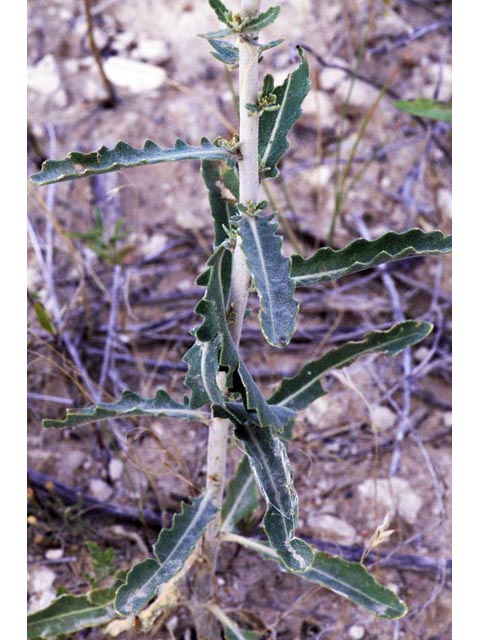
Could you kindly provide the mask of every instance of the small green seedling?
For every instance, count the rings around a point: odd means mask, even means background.
[[[438,231],[426,233],[418,229],[386,234],[374,240],[358,239],[342,249],[321,248],[310,257],[295,255],[290,259],[283,255],[276,214],[265,212],[266,202],[259,200],[260,182],[279,176],[279,162],[289,147],[288,135],[301,114],[301,105],[309,90],[309,70],[304,51],[298,47],[299,65],[279,87],[268,74],[259,92],[259,58],[276,43],[259,44],[259,32],[278,16],[278,6],[260,12],[261,0],[242,0],[240,12],[229,11],[220,0],[208,0],[224,29],[203,36],[212,44],[214,56],[230,68],[238,66],[240,119],[238,140],[228,141],[203,139],[198,147],[178,140],[172,148],[162,148],[149,139],[140,150],[124,142],[90,153],[71,152],[64,160],[48,160],[31,179],[34,184],[43,185],[141,165],[194,159],[199,160],[211,207],[214,235],[213,252],[197,281],[206,291],[194,310],[203,318],[194,333],[195,343],[183,357],[189,368],[185,380],[190,396],[179,402],[161,388],[151,399],[126,391],[117,402],[96,404],[80,410],[68,410],[65,420],[45,420],[45,427],[64,429],[98,421],[141,416],[165,416],[209,425],[206,484],[204,492],[183,505],[169,528],[161,531],[149,557],[114,577],[110,588],[93,588],[84,595],[63,595],[45,609],[29,616],[28,638],[48,638],[99,625],[113,637],[126,630],[147,631],[164,611],[182,605],[191,608],[199,638],[227,638],[252,638],[255,633],[240,629],[221,609],[222,594],[215,581],[218,551],[222,544],[241,544],[303,580],[331,589],[374,614],[392,620],[405,616],[407,606],[394,592],[380,585],[364,566],[321,552],[297,535],[298,500],[287,450],[297,414],[325,393],[320,380],[330,370],[346,366],[362,355],[376,352],[393,355],[425,338],[432,330],[430,323],[407,320],[384,331],[373,331],[357,342],[348,342],[307,363],[292,377],[279,380],[275,392],[268,398],[263,395],[243,359],[239,347],[248,299],[253,289],[260,302],[259,323],[266,342],[280,349],[288,345],[295,331],[298,306],[295,296],[296,288],[317,285],[396,260],[451,252],[451,239]],[[238,526],[259,506],[257,489],[264,500],[263,537],[262,541],[239,534]],[[226,452],[232,442],[244,455],[233,477],[226,481]],[[100,216],[96,228],[84,237],[99,252],[106,250]],[[193,595],[186,599],[181,590],[187,572],[191,572]]]

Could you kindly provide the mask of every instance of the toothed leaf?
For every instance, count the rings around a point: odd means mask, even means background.
[[[130,391],[125,391],[117,403],[98,403],[83,409],[67,409],[67,414],[65,420],[44,420],[43,425],[48,428],[71,428],[98,421],[123,417],[151,416],[156,417],[162,416],[208,423],[208,416],[201,412],[191,410],[189,405],[177,403],[163,390],[158,390],[154,398],[143,398]]]
[[[276,103],[280,108],[274,111],[264,111],[260,117],[259,124],[259,152],[261,169],[264,177],[276,177],[279,173],[277,164],[289,147],[288,136],[292,128],[301,115],[301,104],[309,91],[310,85],[308,64],[303,50],[299,46],[298,51],[302,61],[298,68],[288,76],[282,85],[273,90],[276,97]]]
[[[418,322],[409,320],[395,325],[387,331],[376,331],[368,334],[362,341],[348,342],[339,347],[328,352],[320,358],[309,362],[293,377],[284,379],[279,388],[269,399],[270,403],[282,405],[296,411],[304,409],[316,399],[325,394],[320,382],[320,377],[330,370],[345,367],[362,355],[374,352],[394,355],[407,347],[417,343],[424,339],[432,330],[432,325],[427,322]]]
[[[89,153],[71,152],[62,160],[46,160],[43,164],[40,172],[31,176],[31,181],[37,185],[42,185],[60,182],[137,166],[192,159],[227,160],[234,158],[233,153],[222,147],[217,147],[204,138],[201,142],[201,146],[191,146],[178,138],[173,148],[162,148],[151,140],[146,141],[143,148],[136,148],[122,141],[117,142],[113,150],[103,146],[96,151]]]
[[[257,216],[243,215],[238,222],[238,231],[242,239],[242,247],[259,296],[260,304],[260,321],[262,332],[266,340],[273,346],[282,347],[288,344],[295,329],[295,323],[298,306],[294,298],[294,284],[290,276],[290,259],[283,256],[281,252],[282,238],[275,233],[278,225],[277,221],[273,221],[273,216]]]
[[[379,265],[407,258],[419,257],[428,255],[450,253],[452,246],[452,239],[439,231],[429,232],[424,232],[419,229],[412,229],[402,233],[389,232],[375,240],[357,239],[342,249],[336,250],[326,247],[320,249],[311,257],[307,259],[297,255],[292,256],[292,267],[291,276],[296,286],[317,284],[325,281],[332,280]]]
[[[209,494],[195,499],[191,505],[183,503],[181,512],[175,515],[170,529],[162,530],[153,548],[156,559],[150,558],[134,566],[127,574],[126,583],[118,589],[115,601],[115,607],[121,614],[128,615],[137,613],[146,606],[155,595],[160,586],[170,580],[181,571],[207,526],[218,510],[212,503]]]
[[[353,562],[315,550],[314,558],[311,567],[303,573],[291,572],[301,578],[323,586],[346,598],[369,611],[378,617],[389,619],[397,619],[403,617],[407,612],[407,608],[404,602],[392,591],[379,584],[371,574],[361,564]],[[249,549],[256,551],[265,558],[275,560],[284,566],[279,556],[267,541],[252,540],[235,535],[235,541]]]
[[[305,571],[313,560],[313,555],[309,554],[308,545],[295,536],[298,513],[298,498],[293,485],[291,469],[285,446],[272,432],[269,428],[259,429],[246,424],[242,425],[236,425],[235,432],[236,438],[242,442],[246,454],[248,458],[258,486],[268,506],[262,523],[271,544],[287,567],[296,571]]]

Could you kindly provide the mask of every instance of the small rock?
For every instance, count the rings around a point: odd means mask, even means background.
[[[133,50],[131,55],[136,59],[144,60],[154,64],[161,64],[167,61],[170,57],[170,53],[168,45],[164,40],[150,39],[142,39],[134,50]]]
[[[109,475],[113,482],[119,480],[122,475],[124,467],[123,462],[116,458],[112,458],[109,463]]]
[[[93,31],[93,35],[95,43],[97,47],[100,51],[106,47],[109,41],[109,37],[103,30],[96,27],[95,27]]]
[[[334,94],[335,100],[335,105],[337,110],[342,112],[346,109],[348,115],[364,115],[376,100],[379,94],[379,90],[366,83],[358,80],[354,82],[352,89],[351,86],[351,80],[347,79],[339,85]],[[348,104],[345,104],[347,100],[348,98]]]
[[[123,52],[130,48],[131,46],[135,44],[136,38],[135,34],[131,32],[123,32],[117,34],[114,38],[112,42],[112,46],[116,51]]]
[[[57,560],[63,557],[64,552],[63,549],[59,548],[57,549],[51,549],[47,550],[45,554],[45,558],[49,560]]]
[[[83,451],[76,449],[71,449],[62,457],[59,471],[62,481],[69,483],[72,482],[77,471],[82,465],[86,459],[86,455]]]
[[[89,491],[94,498],[102,502],[107,502],[111,497],[113,493],[113,489],[104,481],[98,478],[95,478],[90,481],[89,486]]]
[[[326,165],[322,165],[306,171],[303,175],[303,179],[310,185],[315,188],[320,187],[324,189],[330,185],[333,185],[333,179],[334,167]]]
[[[422,346],[415,350],[413,355],[415,362],[421,362],[427,358],[430,352],[430,348],[429,350],[428,347]]]
[[[346,79],[347,75],[345,71],[339,69],[333,68],[323,68],[320,74],[320,81],[322,89],[329,91],[333,90]],[[347,67],[347,62],[343,64]]]
[[[301,123],[305,126],[309,126],[313,128],[326,127],[333,125],[334,114],[331,97],[323,91],[317,91],[311,90],[305,99],[302,104],[302,110]]]
[[[436,199],[438,208],[443,216],[450,219],[452,218],[452,192],[447,189],[442,188],[438,190]]]
[[[104,69],[106,74],[113,84],[118,86],[127,88],[134,93],[140,93],[146,91],[151,91],[159,88],[164,84],[167,76],[166,72],[163,68],[154,66],[149,64],[117,56],[108,58],[105,62]]]
[[[376,499],[377,509],[380,514],[388,513],[392,517],[396,515],[403,519],[407,523],[414,524],[422,505],[422,500],[407,481],[403,479],[394,477],[390,479],[386,478],[376,480],[372,478],[367,479],[358,486],[358,490],[360,501],[360,508],[364,511],[370,526],[375,527],[378,523],[374,523],[374,516],[372,508]]]
[[[356,532],[353,527],[343,520],[332,515],[321,513],[320,514],[310,513],[307,517],[307,522],[308,526],[315,530],[316,534],[328,540],[348,545],[354,544],[356,537]]]
[[[46,95],[53,95],[57,90],[61,89],[61,80],[55,59],[52,54],[47,54],[34,66],[29,66],[27,70],[27,87],[40,93]]]
[[[452,412],[445,412],[442,419],[443,423],[445,427],[452,427]]]
[[[349,629],[348,634],[349,638],[353,640],[361,640],[365,635],[365,629],[363,626],[359,625],[354,625]]]
[[[46,607],[55,599],[56,595],[55,591],[52,587],[56,576],[54,572],[47,567],[37,566],[29,570],[28,580],[30,597],[28,607],[28,613],[33,613]]]
[[[397,419],[396,414],[387,407],[378,405],[372,408],[371,414],[372,424],[374,430],[378,430],[383,431],[388,429],[392,427],[395,423]]]

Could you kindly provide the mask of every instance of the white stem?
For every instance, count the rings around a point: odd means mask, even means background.
[[[258,115],[250,113],[245,105],[256,102],[258,89],[258,48],[239,37],[238,41],[239,53],[239,79],[240,147],[242,158],[239,162],[239,190],[240,202],[246,206],[250,200],[257,204],[259,186],[258,139]],[[220,508],[222,503],[225,484],[226,459],[229,431],[229,420],[212,418],[209,431],[207,462],[207,491],[211,491],[213,503]],[[231,287],[227,309],[233,311],[230,329],[235,345],[239,345],[247,302],[250,282],[250,276],[239,238],[234,251],[233,259]],[[203,553],[208,566],[209,576],[199,577],[199,587],[202,595],[211,597],[219,542],[220,512],[208,527],[204,539]],[[244,15],[253,15],[260,10],[261,0],[241,0],[241,10]],[[219,384],[225,383],[219,376]],[[210,586],[205,584],[205,579],[209,580]]]
[[[246,107],[247,103],[256,104],[258,89],[258,48],[239,36],[238,40],[239,56],[239,107],[240,125],[239,129],[240,149],[242,158],[239,162],[239,202],[246,206],[250,200],[257,204],[259,188],[258,137],[258,114],[250,112]],[[233,257],[232,279],[229,303],[229,307],[234,313],[231,328],[232,337],[238,347],[249,293],[250,275],[241,245],[241,239],[238,238]],[[241,6],[242,12],[248,15],[252,15],[259,11],[261,0],[242,0]]]

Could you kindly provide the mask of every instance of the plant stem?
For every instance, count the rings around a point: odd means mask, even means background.
[[[258,115],[250,113],[246,107],[246,103],[256,103],[258,88],[258,48],[240,36],[238,40],[239,56],[239,135],[242,157],[239,163],[239,190],[240,202],[246,206],[249,201],[257,202],[259,187],[258,138]],[[222,503],[225,484],[226,458],[229,434],[229,420],[212,418],[209,430],[206,489],[211,492],[213,503],[220,509]],[[232,279],[228,305],[228,309],[233,311],[230,329],[235,345],[239,345],[248,298],[250,282],[250,274],[241,245],[241,239],[238,237],[232,260]],[[219,544],[220,510],[216,517],[210,524],[203,539],[203,566],[199,567],[196,588],[197,601],[205,603],[215,595],[215,572]],[[219,637],[218,623],[206,608],[202,606],[197,613],[197,632],[201,640]],[[241,10],[243,14],[251,16],[259,11],[261,0],[241,0]]]
[[[91,10],[91,0],[83,0],[84,8],[87,24],[87,33],[90,47],[105,89],[108,96],[104,104],[110,108],[114,108],[118,103],[118,97],[114,87],[104,71],[103,65],[99,51],[94,38],[93,29],[93,20]]]

